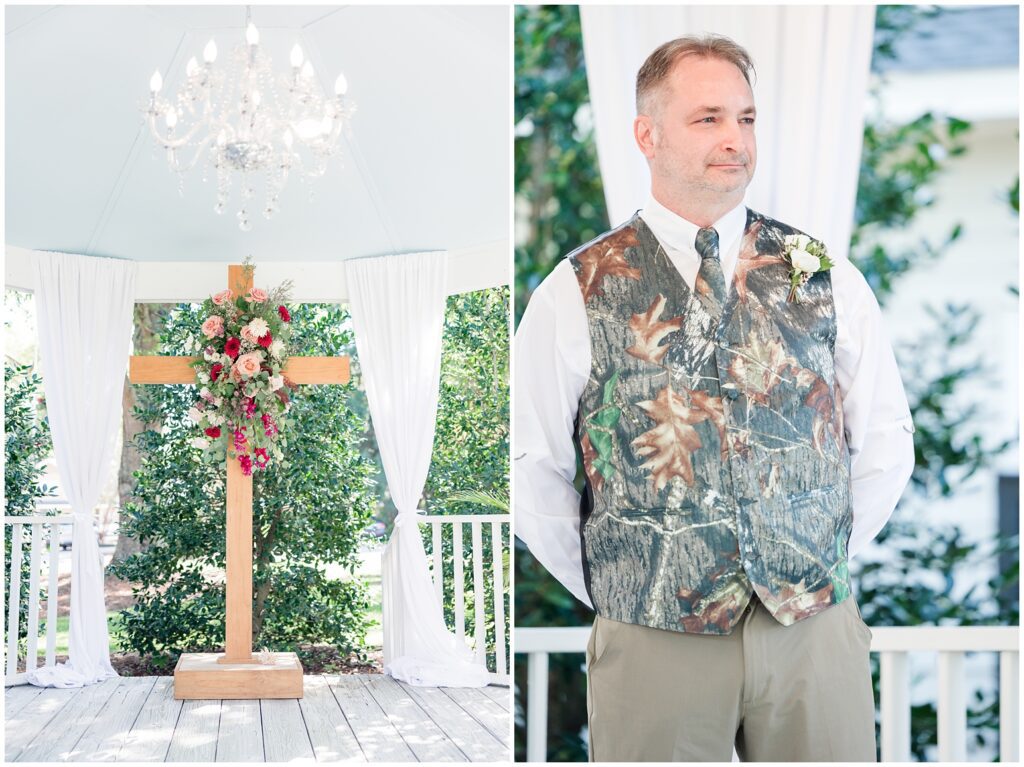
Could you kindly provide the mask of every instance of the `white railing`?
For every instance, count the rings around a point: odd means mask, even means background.
[[[999,654],[1000,732],[1000,762],[1017,762],[1019,753],[1019,627],[926,627],[873,627],[872,651],[880,654],[881,757],[884,762],[910,762],[910,676],[908,658],[910,652],[938,652],[938,755],[940,761],[966,761],[967,689],[964,661],[965,652],[995,652]],[[550,654],[584,654],[591,627],[569,628],[516,628],[514,653],[528,655],[526,716],[528,761],[546,761],[548,680],[548,664]]]
[[[11,551],[8,587],[4,595],[7,606],[7,633],[5,685],[22,684],[27,671],[37,668],[39,633],[39,601],[41,573],[44,563],[48,572],[45,650],[45,665],[53,665],[55,661],[60,543],[60,525],[73,523],[73,515],[46,516],[40,515],[4,516],[5,533],[10,533]],[[18,639],[21,628],[21,569],[23,541],[26,532],[30,532],[29,602],[27,615],[26,672],[18,672]],[[43,540],[48,538],[48,546]],[[43,530],[48,524],[49,530]]]
[[[464,641],[466,634],[466,611],[465,570],[462,556],[465,525],[469,525],[472,544],[472,581],[475,653],[477,662],[484,664],[486,659],[486,636],[488,625],[485,606],[486,592],[485,573],[489,571],[494,610],[492,626],[495,639],[496,671],[491,673],[492,683],[508,684],[510,679],[509,659],[506,654],[506,641],[504,552],[511,544],[509,537],[510,516],[506,514],[477,514],[473,515],[427,515],[419,517],[419,523],[431,525],[432,553],[430,557],[435,591],[443,605],[446,589],[454,596],[455,622],[454,630],[458,638]],[[453,574],[450,582],[443,575],[443,527],[450,524],[453,556]],[[483,529],[487,525],[491,533],[491,562],[484,562]]]

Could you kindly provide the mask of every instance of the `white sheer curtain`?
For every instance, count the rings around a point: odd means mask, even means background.
[[[382,586],[385,673],[408,683],[427,686],[484,686],[489,682],[486,668],[473,662],[471,650],[446,629],[440,603],[433,588],[417,519],[417,507],[430,465],[436,418],[444,311],[446,296],[447,255],[444,251],[345,261],[358,356],[372,421],[390,491],[399,514],[383,558]]]
[[[93,511],[105,482],[110,478],[115,437],[121,417],[122,387],[130,349],[137,264],[128,261],[55,253],[33,253],[36,282],[37,323],[47,409],[61,485],[74,513],[68,662],[29,671],[26,678],[32,685],[77,688],[117,675],[110,663],[104,592],[104,576],[96,533],[92,527]]]
[[[846,257],[852,226],[873,35],[875,6],[820,5],[806,6],[737,6],[709,4],[642,7],[589,5],[581,7],[582,31],[600,166],[612,226],[620,224],[642,205],[649,192],[649,172],[633,137],[635,75],[646,57],[660,44],[686,34],[722,33],[746,48],[754,60],[756,75],[753,88],[758,113],[756,131],[759,161],[746,197],[746,205],[823,239],[834,257]]]

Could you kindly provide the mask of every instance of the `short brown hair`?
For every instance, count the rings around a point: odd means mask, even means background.
[[[638,114],[646,112],[650,95],[657,89],[668,76],[678,59],[687,55],[724,60],[733,64],[739,69],[750,85],[750,73],[754,71],[753,62],[748,52],[741,46],[729,38],[721,35],[709,34],[703,36],[691,35],[678,38],[663,44],[650,54],[638,72],[636,80],[636,106]]]

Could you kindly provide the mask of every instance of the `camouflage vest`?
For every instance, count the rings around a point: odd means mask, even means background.
[[[834,380],[835,315],[830,272],[818,272],[800,289],[799,302],[787,302],[790,267],[781,258],[784,236],[801,232],[748,209],[739,257],[720,319],[710,316],[639,215],[569,255],[583,295],[590,331],[593,368],[578,407],[575,438],[583,456],[587,486],[580,509],[585,581],[597,614],[614,620],[676,631],[710,634],[730,634],[754,592],[777,620],[787,626],[844,600],[850,592],[846,550],[852,524],[848,450],[843,429],[841,397]]]

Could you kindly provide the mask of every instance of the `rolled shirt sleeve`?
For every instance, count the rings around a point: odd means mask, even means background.
[[[515,532],[541,564],[580,601],[592,607],[584,582],[580,536],[579,495],[573,484],[577,463],[573,441],[574,425],[581,393],[587,384],[590,366],[589,331],[582,299],[570,262],[563,260],[533,294],[515,336],[514,400]]]
[[[842,258],[833,267],[833,284],[837,317],[837,335],[835,355],[835,377],[842,403],[845,433],[851,460],[853,524],[847,552],[851,558],[863,550],[889,520],[914,468],[913,423],[892,346],[885,330],[882,313],[875,297],[863,276],[850,261]]]

